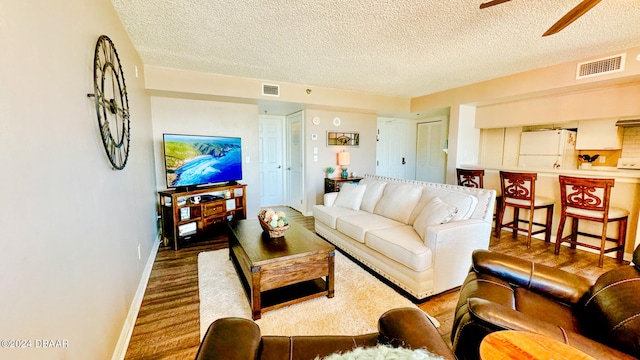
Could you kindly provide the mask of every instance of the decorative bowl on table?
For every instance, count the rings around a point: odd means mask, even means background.
[[[288,220],[286,218],[286,214],[282,211],[275,211],[271,209],[264,209],[259,212],[258,217],[260,224],[264,231],[268,232],[270,238],[278,238],[284,236],[284,234],[289,228]]]

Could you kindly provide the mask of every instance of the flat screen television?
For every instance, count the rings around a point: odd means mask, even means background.
[[[242,178],[241,137],[228,137],[197,135],[163,134],[167,187],[172,188],[188,188],[200,185],[223,183],[234,183]]]

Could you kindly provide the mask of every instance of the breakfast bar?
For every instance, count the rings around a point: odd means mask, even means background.
[[[612,167],[594,167],[588,170],[576,169],[545,169],[533,168],[488,166],[480,164],[468,164],[460,167],[467,169],[485,169],[484,188],[493,189],[500,192],[500,171],[527,172],[534,172],[538,174],[536,185],[536,195],[547,197],[555,200],[551,241],[555,241],[560,215],[560,192],[558,176],[563,175],[590,178],[615,178],[615,184],[611,193],[611,205],[630,211],[627,229],[625,252],[625,260],[630,260],[634,249],[640,244],[640,232],[638,228],[640,212],[640,171],[620,169]],[[595,232],[599,232],[596,224],[585,223],[584,227],[588,232],[592,225]],[[609,224],[608,232],[614,233],[616,224]],[[540,222],[544,213],[539,214],[535,213],[535,220]],[[512,213],[505,213],[505,219],[511,219]],[[606,256],[615,256],[612,254]]]

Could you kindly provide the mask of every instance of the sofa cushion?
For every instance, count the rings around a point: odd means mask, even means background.
[[[458,211],[457,207],[445,203],[437,197],[435,197],[425,205],[420,214],[413,223],[413,227],[416,233],[424,240],[427,226],[447,223],[455,216]]]
[[[458,191],[445,189],[440,189],[425,187],[421,198],[419,202],[416,206],[411,216],[409,224],[413,224],[415,220],[420,214],[424,208],[433,198],[437,197],[447,204],[457,207],[459,211],[452,217],[451,221],[469,219],[473,213],[478,203],[478,199],[472,195]]]
[[[372,230],[367,233],[365,239],[365,244],[369,247],[402,264],[410,268],[415,271],[423,271],[429,269],[432,264],[432,250],[425,246],[422,240],[410,225],[404,225],[391,228]]]
[[[338,218],[336,224],[336,229],[346,235],[361,243],[365,243],[365,236],[367,231],[401,226],[403,224],[391,219],[383,217],[378,215],[362,212],[358,215],[344,216]]]
[[[422,194],[423,187],[418,185],[388,183],[384,189],[382,198],[378,202],[373,213],[408,224],[411,215],[414,208],[420,199]]]
[[[354,215],[356,215],[361,212],[350,209],[337,207],[333,206],[315,205],[313,209],[313,215],[316,221],[318,221],[328,226],[333,229],[336,229],[336,222],[339,217]]]
[[[374,180],[370,178],[366,178],[361,180],[359,184],[362,184],[367,186],[366,190],[365,190],[360,209],[366,211],[370,213],[374,213],[375,207],[378,202],[382,196],[384,189],[387,183],[383,181]]]
[[[341,187],[333,206],[346,208],[354,210],[359,210],[360,208],[364,193],[367,186],[366,184],[360,185],[349,183],[344,183]]]

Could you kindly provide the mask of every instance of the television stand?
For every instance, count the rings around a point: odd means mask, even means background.
[[[161,211],[161,237],[165,245],[173,244],[174,250],[178,250],[182,242],[191,239],[214,237],[221,228],[223,232],[227,228],[218,226],[234,219],[246,219],[246,185],[241,184],[233,185],[218,185],[186,189],[182,188],[171,189],[158,192]]]

